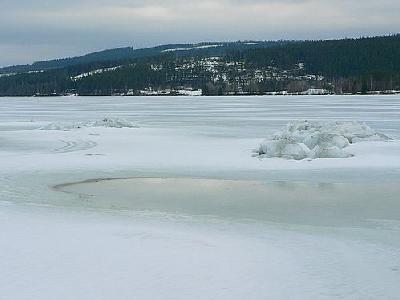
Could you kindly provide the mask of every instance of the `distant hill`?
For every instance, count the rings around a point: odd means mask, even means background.
[[[0,74],[31,72],[54,69],[67,67],[77,65],[99,62],[124,61],[143,57],[154,56],[173,52],[178,55],[182,56],[193,55],[222,55],[228,51],[270,47],[282,45],[285,41],[259,41],[257,42],[234,42],[228,43],[224,42],[192,44],[173,44],[165,45],[149,48],[135,49],[132,47],[128,47],[109,49],[91,53],[81,56],[44,61],[40,61],[24,65],[18,65],[0,68]]]
[[[117,60],[129,57],[133,55],[134,51],[132,47],[127,47],[123,48],[119,48],[106,50],[92,53],[81,56],[68,58],[58,59],[46,61],[42,61],[34,62],[33,64],[19,65],[0,68],[0,73],[20,73],[24,72],[46,70],[66,67],[69,66],[87,63],[99,61]]]
[[[318,93],[369,93],[379,91],[390,93],[400,89],[400,35],[350,39],[315,41],[247,41],[212,43],[164,45],[152,48],[134,49],[130,47],[113,49],[92,53],[82,56],[48,61],[36,62],[30,65],[13,66],[0,69],[0,96],[60,95],[67,94],[92,95],[133,95],[178,94],[182,92],[201,89],[205,95],[223,95],[281,93],[304,93],[309,90]]]

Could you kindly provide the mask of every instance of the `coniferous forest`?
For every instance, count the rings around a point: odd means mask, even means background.
[[[11,66],[0,69],[0,96],[65,95],[69,94],[88,95],[118,95],[171,94],[180,90],[202,90],[203,95],[265,94],[274,92],[301,93],[310,89],[318,89],[337,94],[349,93],[394,92],[400,90],[400,35],[351,39],[314,41],[277,41],[273,42],[243,41],[228,43],[211,43],[176,45],[167,45],[144,49],[122,48],[114,49],[88,54],[84,56],[39,62],[29,65]]]

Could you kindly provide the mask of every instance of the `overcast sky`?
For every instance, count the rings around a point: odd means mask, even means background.
[[[167,43],[180,43],[206,41],[261,40],[290,39],[320,39],[384,34],[400,32],[400,0],[239,0],[201,0],[197,1],[185,0],[116,0],[112,1],[98,0],[0,0],[0,66],[27,63],[38,60],[78,55],[93,51],[124,46],[144,47]]]

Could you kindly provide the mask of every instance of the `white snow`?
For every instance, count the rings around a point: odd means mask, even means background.
[[[212,48],[220,47],[223,45],[219,44],[213,44],[211,45],[203,45],[199,46],[189,47],[181,48],[183,47],[177,48],[173,48],[162,50],[162,52],[168,52],[183,51],[187,51],[199,49],[203,49]]]
[[[326,95],[330,94],[330,91],[329,91],[325,89],[321,89],[311,88],[301,93],[303,95]],[[322,80],[323,78],[322,79],[318,79],[318,80]]]
[[[397,299],[399,289],[398,254],[395,249],[376,242],[361,242],[362,233],[356,230],[347,238],[323,229],[314,230],[245,225],[206,219],[181,219],[171,216],[128,214],[113,215],[88,211],[76,213],[49,208],[28,206],[24,207],[0,205],[0,224],[2,231],[0,238],[0,293],[2,299],[30,300],[35,299],[47,300],[60,299],[72,300],[103,299],[144,299],[187,300],[220,299],[224,300],[293,299]]]
[[[179,91],[178,89],[178,94],[182,95],[191,96],[200,96],[202,95],[202,91],[201,89],[193,90],[180,89]]]
[[[53,122],[44,126],[39,129],[44,130],[68,130],[84,128],[98,127],[115,128],[138,128],[139,126],[134,123],[124,119],[112,118],[107,118],[107,117],[100,120],[93,121],[91,120],[87,121],[75,122]]]
[[[336,97],[253,97],[183,97],[98,97],[23,98],[0,99],[1,108],[0,113],[0,153],[1,171],[7,173],[39,171],[46,172],[68,169],[103,170],[145,170],[178,174],[190,172],[196,175],[212,174],[217,171],[229,174],[233,172],[264,172],[272,170],[308,170],[341,169],[340,175],[355,169],[363,170],[372,168],[395,169],[400,167],[399,121],[400,117],[396,96]],[[252,157],[254,146],[259,145],[266,134],[272,134],[291,120],[306,117],[310,120],[325,120],[342,118],[365,121],[394,139],[390,142],[368,141],[350,144],[344,151],[355,155],[347,159],[322,159],[293,161],[276,158],[261,161]],[[68,130],[72,124],[80,123],[84,120],[102,120],[103,116],[129,120],[140,124],[140,128],[83,127],[79,129]],[[62,123],[61,130],[36,130],[52,123]]]
[[[17,75],[17,73],[2,73],[1,72],[0,77],[7,77]]]
[[[215,44],[217,45],[208,45],[198,46],[194,48],[196,49],[204,49],[211,48],[220,47],[223,45],[219,44]]]
[[[123,67],[124,66],[114,66],[116,67],[112,67],[106,68],[98,69],[87,72],[71,77],[72,80],[77,81],[82,79],[86,77],[92,76],[96,74],[100,74],[106,72],[114,71]]]
[[[362,141],[389,141],[388,137],[381,133],[376,132],[364,123],[354,122],[356,121],[348,122],[339,121],[333,122],[323,122],[309,121],[305,120],[292,123],[288,123],[285,129],[275,134],[270,138],[261,143],[258,152],[262,157],[277,157],[289,159],[301,160],[307,158],[315,159],[316,158],[346,158],[354,155],[343,149],[351,144]]]

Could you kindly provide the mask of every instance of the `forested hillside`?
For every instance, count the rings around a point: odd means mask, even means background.
[[[0,95],[7,96],[75,94],[86,95],[110,95],[173,94],[180,90],[194,90],[201,89],[205,95],[261,94],[275,92],[299,93],[312,89],[320,89],[330,93],[366,93],[374,91],[392,92],[400,89],[400,35],[380,37],[319,41],[236,42],[232,43],[205,43],[194,45],[167,45],[144,49],[121,48],[92,53],[84,56],[36,63],[31,65],[17,66],[0,69]]]
[[[133,47],[129,47],[110,49],[91,53],[81,56],[44,61],[40,61],[27,65],[19,65],[0,68],[0,74],[12,73],[29,72],[67,67],[98,62],[121,62],[138,58],[160,55],[166,52],[175,52],[175,54],[180,56],[201,55],[207,56],[218,55],[223,55],[229,51],[236,50],[242,50],[258,48],[264,48],[277,46],[289,43],[289,41],[264,41],[261,42],[212,43],[188,44],[172,44],[159,46],[151,48],[134,49]]]
[[[250,64],[259,67],[264,67],[274,64],[279,68],[285,69],[290,67],[299,62],[304,63],[308,72],[321,74],[332,80],[335,84],[337,89],[345,89],[349,92],[354,92],[372,90],[383,90],[399,88],[400,62],[400,35],[394,36],[370,38],[363,38],[355,40],[350,39],[326,41],[308,41],[301,43],[296,43],[273,49],[257,49],[246,52],[245,57],[246,61]],[[353,87],[343,86],[345,81],[346,85],[356,85]],[[338,85],[340,81],[344,81],[339,86]]]

